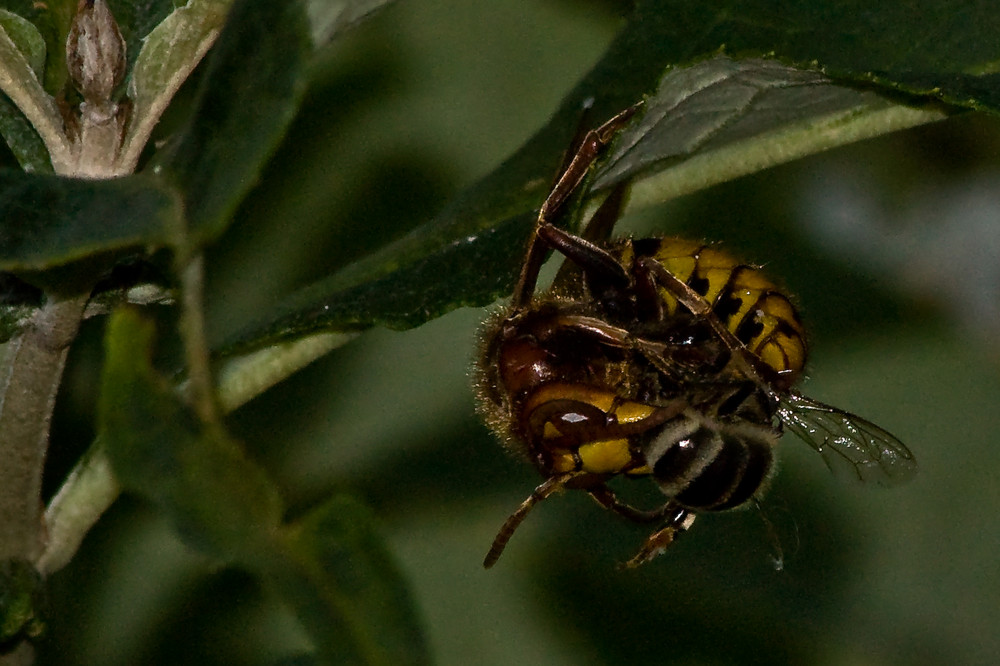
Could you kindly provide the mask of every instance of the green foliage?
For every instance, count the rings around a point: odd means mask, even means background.
[[[46,43],[33,23],[10,11],[0,10],[0,25],[19,51],[23,54],[35,76],[39,77],[43,74],[46,60]]]
[[[153,325],[130,310],[121,310],[109,320],[98,420],[99,437],[106,447],[116,474],[125,488],[149,497],[171,520],[190,545],[227,561],[238,560],[267,543],[278,528],[283,510],[278,492],[261,468],[246,459],[239,444],[231,440],[218,426],[203,424],[179,401],[172,386],[155,372],[151,364]]]
[[[0,645],[11,645],[17,637],[27,637],[36,638],[44,632],[44,589],[41,577],[30,562],[18,559],[11,559],[0,564],[0,641]]]
[[[153,160],[151,169],[166,176],[183,194],[190,232],[205,243],[220,235],[231,221],[235,209],[250,189],[287,129],[300,103],[305,84],[306,69],[313,49],[307,20],[301,3],[263,3],[241,2],[234,6],[228,24],[205,63],[206,71],[188,123],[165,150]]]
[[[97,265],[92,281],[111,266],[114,253],[145,246],[165,245],[178,233],[181,217],[175,191],[165,186],[161,180],[143,174],[105,181],[83,181],[10,170],[0,170],[0,214],[4,219],[17,221],[0,227],[0,270],[12,272],[30,271],[39,272],[51,268],[86,262],[96,257],[105,259]],[[55,222],[52,215],[53,210],[65,211]]]
[[[430,662],[421,630],[414,618],[413,607],[405,583],[387,553],[370,511],[350,496],[335,496],[315,508],[286,529],[281,553],[270,553],[262,570],[297,613],[328,663],[401,664],[425,664]]]
[[[328,663],[399,664],[427,664],[423,643],[403,581],[386,553],[369,512],[349,497],[336,497],[310,511],[293,525],[282,526],[283,503],[276,486],[261,467],[248,459],[240,446],[216,425],[203,424],[180,402],[172,386],[151,367],[153,324],[134,311],[122,309],[110,319],[106,339],[106,352],[98,414],[99,437],[124,488],[153,502],[190,546],[222,560],[254,570],[292,606],[313,638],[319,654]]]
[[[837,2],[792,4],[779,10],[770,3],[687,3],[668,0],[639,1],[633,15],[600,60],[566,96],[556,114],[524,146],[489,175],[457,196],[440,214],[405,237],[290,298],[277,313],[232,343],[240,349],[317,330],[361,328],[376,325],[407,329],[460,306],[483,305],[510,291],[523,246],[511,240],[526,237],[562,153],[582,119],[594,126],[661,87],[661,78],[669,79],[669,95],[697,97],[698,108],[675,107],[646,109],[646,114],[659,113],[662,126],[680,126],[666,141],[647,121],[644,131],[649,134],[647,153],[617,164],[615,182],[649,170],[649,163],[689,158],[741,138],[745,140],[671,195],[693,191],[741,173],[734,165],[751,164],[752,171],[861,137],[846,121],[830,127],[815,124],[796,136],[779,135],[775,129],[803,124],[829,105],[856,114],[889,102],[835,85],[838,81],[887,92],[903,90],[923,96],[906,99],[909,104],[926,104],[938,99],[969,107],[999,110],[991,74],[959,82],[952,73],[989,67],[996,54],[989,46],[996,17],[986,11],[968,47],[927,59],[925,52],[902,48],[901,31],[919,43],[934,42],[935,26],[913,19],[884,32],[869,32],[866,25],[900,20],[894,8],[860,13]],[[826,73],[833,81],[812,74],[814,85],[782,100],[779,115],[763,104],[768,122],[741,128],[711,143],[679,149],[676,133],[691,139],[690,118],[697,118],[701,108],[721,108],[720,127],[746,102],[731,97],[732,88],[672,77],[672,68],[693,65],[720,52],[740,57],[766,57]],[[933,89],[913,86],[913,72],[930,66],[952,84]],[[758,81],[773,89],[787,88],[791,75],[772,65],[756,73]],[[462,280],[444,285],[436,276],[453,274],[460,266],[490,266],[491,270],[471,272]],[[869,136],[901,127],[899,121],[890,117],[862,135]],[[741,66],[733,59],[715,73],[715,79],[738,76]],[[763,138],[774,149],[763,159],[749,138]],[[928,0],[915,13],[940,5]],[[832,91],[847,99],[829,100]],[[928,122],[933,115],[910,123]],[[865,40],[855,37],[864,28]]]
[[[77,137],[68,116],[80,96],[69,86],[64,43],[77,3],[8,1],[0,8],[0,132],[10,151],[0,171],[0,270],[45,292],[40,299],[0,298],[0,338],[15,344],[33,334],[32,317],[59,297],[95,292],[87,317],[115,311],[106,323],[94,413],[97,441],[49,507],[54,536],[76,531],[70,552],[108,506],[93,497],[114,497],[118,486],[151,508],[207,566],[239,569],[290,610],[305,638],[266,656],[271,663],[423,664],[431,661],[422,622],[381,525],[359,495],[382,507],[428,501],[442,478],[477,493],[495,476],[465,448],[411,455],[397,477],[377,463],[362,474],[299,461],[299,469],[278,459],[290,435],[273,424],[320,399],[322,391],[307,388],[278,414],[222,416],[315,358],[348,339],[339,333],[419,327],[463,306],[483,306],[510,292],[539,205],[573,136],[641,100],[644,108],[616,139],[591,176],[589,195],[635,180],[633,201],[647,204],[692,193],[835,147],[972,110],[999,112],[1000,16],[990,4],[920,0],[882,5],[851,0],[747,1],[639,0],[603,53],[577,81],[565,81],[563,98],[520,148],[437,210],[385,230],[364,216],[388,193],[372,189],[363,197],[352,225],[330,234],[343,252],[327,267],[319,237],[308,285],[289,278],[279,298],[231,333],[204,332],[203,266],[210,282],[226,280],[225,257],[253,237],[248,220],[266,217],[300,195],[293,182],[275,205],[268,187],[287,165],[306,160],[304,146],[339,156],[355,140],[368,152],[365,133],[353,137],[356,108],[314,91],[317,73],[342,63],[346,31],[389,1],[263,0],[109,1],[128,47],[128,75],[110,101],[122,105],[122,144],[111,160],[119,178],[66,178]],[[613,658],[600,633],[609,615],[626,615],[615,585],[588,583],[566,574],[593,543],[581,538],[565,540],[556,561],[538,565],[552,606],[574,598],[604,657]],[[441,426],[420,381],[436,367],[431,363],[365,392],[341,384],[340,394],[363,397],[402,424],[385,440],[390,458],[407,447],[423,420]],[[36,571],[19,567],[0,578],[0,642],[38,633]],[[738,594],[709,563],[701,570],[709,591],[703,603],[651,604],[651,613],[742,617],[718,600]],[[278,216],[271,226],[307,248],[321,223],[303,216]],[[733,631],[732,640],[752,652],[764,627],[794,619],[774,611]],[[237,290],[247,293],[283,280],[249,258]],[[361,179],[352,164],[340,169],[291,170],[317,180]],[[123,301],[178,304],[167,316],[114,306]],[[384,394],[403,381],[417,408],[400,409]],[[725,650],[691,644],[685,655],[723,661]],[[331,446],[343,457],[367,454],[355,438]],[[301,111],[314,94],[324,102],[305,131]],[[373,84],[366,75],[339,82],[347,92]],[[785,656],[793,662],[809,647],[789,639]],[[630,657],[650,661],[658,655],[638,642]],[[340,124],[345,133],[327,144],[321,128]],[[220,378],[219,395],[211,394],[208,358]],[[323,483],[296,482],[297,474],[324,476]],[[236,421],[259,440],[227,429]],[[662,627],[652,620],[640,630],[651,636]],[[85,476],[102,494],[74,484]],[[455,129],[465,142],[479,129]],[[404,126],[421,117],[407,108]],[[816,568],[837,558],[820,553]],[[379,429],[358,426],[359,439]],[[225,383],[238,373],[242,388]],[[693,232],[709,235],[710,221]]]

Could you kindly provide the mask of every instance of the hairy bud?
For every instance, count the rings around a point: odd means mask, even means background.
[[[71,24],[66,46],[67,64],[72,81],[87,102],[102,103],[110,100],[112,92],[123,80],[126,69],[126,46],[116,21],[105,0],[80,0],[76,15]]]

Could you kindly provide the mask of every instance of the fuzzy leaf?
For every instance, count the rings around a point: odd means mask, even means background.
[[[304,0],[305,9],[309,19],[314,43],[318,45],[323,44],[331,40],[335,35],[367,18],[377,10],[391,3],[394,0]]]
[[[52,173],[53,169],[46,147],[32,125],[18,108],[6,95],[0,94],[0,134],[23,170],[29,173]]]
[[[44,44],[37,43],[42,35],[27,21],[11,13],[6,13],[6,21],[0,21],[0,89],[13,105],[17,107],[19,114],[11,112],[3,114],[8,118],[14,119],[14,125],[4,128],[5,132],[10,132],[10,139],[5,135],[6,140],[25,140],[23,128],[17,129],[17,116],[22,115],[29,121],[50,154],[58,161],[66,160],[70,150],[63,129],[63,121],[54,99],[46,92],[36,70],[40,57],[44,58]],[[32,153],[32,148],[18,144],[11,145],[17,156]]]
[[[153,502],[165,514],[185,540],[199,550],[228,561],[252,561],[262,549],[267,549],[279,526],[283,509],[278,491],[262,469],[246,457],[239,444],[228,437],[219,426],[203,426],[179,400],[172,385],[155,371],[150,361],[154,323],[129,309],[117,311],[109,320],[106,338],[106,356],[98,411],[99,439],[104,443],[115,472],[123,487]]]
[[[16,644],[16,639],[39,636],[44,630],[43,610],[44,606],[44,591],[42,577],[28,561],[14,559],[0,562],[0,643],[7,645]]]
[[[37,78],[41,80],[46,59],[46,44],[38,29],[31,22],[15,13],[0,9],[0,25],[23,55]]]
[[[319,506],[293,525],[281,525],[283,506],[277,489],[264,472],[219,427],[202,425],[180,402],[171,383],[155,371],[150,360],[153,332],[153,322],[126,308],[111,316],[106,334],[106,358],[98,410],[99,437],[124,488],[151,501],[165,514],[188,544],[208,554],[243,567],[266,579],[290,604],[313,637],[321,663],[396,664],[430,663],[409,595],[376,530],[370,512],[351,499],[340,497]]]
[[[214,42],[224,22],[231,0],[193,0],[185,5],[177,8],[156,25],[144,38],[141,45],[135,43],[129,50],[130,58],[134,58],[128,94],[133,106],[120,157],[124,171],[134,169],[154,127],[172,98]]]
[[[658,90],[646,99],[640,118],[619,136],[594,179],[593,189],[601,190],[648,173],[654,173],[631,190],[632,205],[661,201],[838,145],[946,117],[946,113],[938,108],[919,109],[898,104],[869,90],[846,87],[817,72],[793,68],[772,60],[754,59],[736,60],[720,55],[688,67],[669,70],[660,81]]]
[[[945,0],[914,0],[905,6],[826,0],[800,0],[777,7],[771,2],[726,0],[692,3],[675,0],[644,0],[598,64],[566,97],[551,121],[494,172],[459,195],[438,216],[400,240],[291,297],[282,310],[232,341],[229,352],[319,330],[355,330],[376,324],[400,329],[415,326],[460,306],[485,304],[510,290],[536,210],[544,198],[562,153],[580,123],[593,126],[661,88],[661,80],[679,88],[661,93],[697,99],[697,107],[681,105],[645,130],[678,141],[692,125],[704,120],[704,109],[717,107],[714,122],[743,118],[737,131],[701,135],[702,143],[683,150],[652,137],[641,144],[651,152],[638,160],[636,152],[623,162],[614,180],[679,166],[680,160],[708,148],[715,159],[695,172],[686,172],[658,194],[672,196],[836,145],[943,117],[941,111],[913,112],[899,102],[916,104],[939,101],[971,107],[1000,109],[993,70],[1000,59],[1000,15],[981,4],[957,10]],[[800,72],[772,63],[749,73],[765,89],[777,94],[760,113],[741,116],[754,106],[725,86],[712,86],[684,72],[721,53],[777,58]],[[739,69],[735,58],[722,68]],[[941,15],[941,23],[924,18]]]
[[[178,226],[179,210],[175,195],[158,180],[145,176],[134,176],[110,180],[78,180],[46,175],[33,175],[11,170],[0,170],[0,263],[0,271],[40,271],[131,247],[164,245]]]
[[[33,25],[45,42],[44,72],[38,71],[39,80],[43,82],[45,90],[52,94],[62,89],[67,79],[67,72],[65,60],[65,43],[69,24],[76,10],[77,0],[52,0],[45,2],[36,2],[32,0],[3,0],[2,5],[3,9],[24,19]]]
[[[264,0],[240,0],[233,5],[223,30],[208,57],[205,74],[190,122],[171,145],[155,158],[152,169],[169,177],[184,192],[185,206],[193,235],[207,241],[219,235],[230,221],[235,209],[259,177],[262,169],[282,138],[297,110],[305,88],[306,72],[312,51],[309,25],[301,2],[272,2]]]
[[[379,664],[426,664],[430,662],[411,598],[377,531],[370,511],[349,497],[334,497],[316,508],[287,530],[284,556],[273,560],[265,574],[292,607],[313,638],[323,663]]]

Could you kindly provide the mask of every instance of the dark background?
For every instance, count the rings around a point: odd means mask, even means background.
[[[969,115],[785,165],[632,216],[628,228],[723,241],[733,253],[762,264],[797,297],[814,345],[804,393],[870,418],[902,438],[917,456],[921,471],[910,484],[891,490],[852,487],[836,481],[813,451],[789,435],[781,444],[782,467],[763,506],[775,537],[755,510],[701,517],[671,552],[638,571],[619,570],[646,535],[571,492],[543,503],[515,536],[498,567],[486,573],[479,564],[502,521],[540,480],[530,466],[507,455],[477,419],[467,375],[483,310],[463,309],[408,333],[372,330],[231,415],[231,428],[273,472],[298,511],[336,490],[351,490],[373,506],[419,607],[435,658],[441,664],[789,663],[858,664],[989,663],[1000,654],[1000,445],[1000,383],[996,342],[1000,322],[1000,127],[995,118]],[[318,72],[305,108],[261,185],[208,262],[212,337],[219,341],[286,294],[430,218],[457,191],[489,172],[548,118],[565,92],[595,62],[619,25],[624,3],[541,0],[398,2],[336,44]],[[52,636],[41,661],[55,664],[268,663],[305,645],[305,636],[269,592],[243,573],[220,568],[184,547],[146,505],[120,500],[88,538],[77,561],[54,578]],[[88,444],[101,330],[93,321],[75,355],[56,431],[56,447],[71,450]]]

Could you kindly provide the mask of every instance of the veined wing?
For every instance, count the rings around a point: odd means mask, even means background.
[[[845,479],[888,486],[907,480],[915,474],[917,467],[912,453],[892,434],[863,418],[797,394],[783,394],[778,397],[777,413],[783,425],[819,452],[833,473]]]

